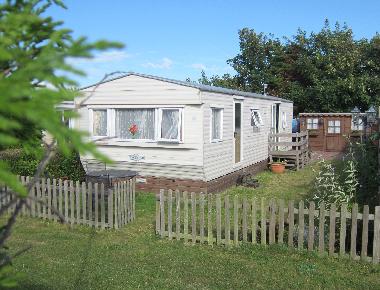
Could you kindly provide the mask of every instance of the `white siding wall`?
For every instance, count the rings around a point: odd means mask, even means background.
[[[134,76],[129,76],[124,78],[106,83],[98,88],[95,94],[84,102],[79,110],[80,116],[77,128],[83,131],[89,131],[89,107],[100,106],[104,108],[110,108],[133,105],[137,108],[140,104],[144,106],[181,105],[184,111],[184,142],[179,144],[155,142],[151,143],[146,143],[135,141],[121,141],[109,140],[97,142],[99,150],[116,162],[112,165],[107,165],[107,168],[137,170],[141,176],[160,176],[204,180],[203,170],[202,113],[198,90],[168,83]],[[104,168],[104,164],[100,164],[90,156],[81,156],[85,169],[93,170],[97,168]],[[132,160],[130,156],[135,154],[145,158],[137,162]]]
[[[234,97],[230,95],[202,92],[204,123],[204,168],[206,180],[210,180],[227,174],[255,163],[259,162],[268,158],[268,135],[270,131],[271,123],[271,106],[274,101],[245,97],[242,101],[243,114],[242,118],[242,159],[240,163],[234,164],[233,137],[233,107]],[[224,108],[223,127],[223,141],[218,143],[210,143],[210,137],[211,111],[210,106],[218,106]],[[251,125],[251,108],[259,109],[265,126],[255,129]],[[283,131],[291,132],[292,107],[292,103],[282,103],[280,106],[280,118],[282,110],[286,111],[287,117],[287,128]],[[281,119],[280,121],[280,129],[281,127]]]
[[[84,93],[88,95],[92,93],[93,96],[84,102],[85,105],[112,105],[134,105],[145,104],[149,105],[153,104],[157,105],[186,104],[200,104],[200,97],[199,90],[194,88],[188,87],[138,76],[132,75],[126,77],[107,82],[99,86],[93,94],[92,92],[93,87],[83,90]]]

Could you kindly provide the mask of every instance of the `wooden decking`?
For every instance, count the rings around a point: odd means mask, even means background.
[[[308,143],[308,131],[297,133],[285,133],[269,134],[269,158],[271,162],[278,160],[285,161],[288,168],[294,168],[298,170],[308,164],[310,160],[310,153]]]

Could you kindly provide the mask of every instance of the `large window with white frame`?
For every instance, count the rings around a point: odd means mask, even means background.
[[[107,110],[105,109],[95,109],[91,111],[92,127],[92,135],[95,137],[106,137],[108,132],[107,127]]]
[[[211,142],[217,142],[222,140],[223,138],[223,109],[221,108],[211,108]]]
[[[251,109],[251,125],[257,128],[263,126],[264,124],[262,119],[261,114],[259,109]]]
[[[145,140],[155,140],[155,109],[145,108],[141,109],[129,108],[127,109],[115,109],[115,134],[116,138],[126,140],[130,139]]]
[[[314,130],[318,129],[318,118],[308,118],[307,121],[307,129],[310,130]]]
[[[115,138],[118,141],[122,141],[161,142],[179,142],[183,141],[183,108],[175,108],[163,107],[157,108],[126,108],[90,109],[90,129],[93,137],[95,138],[107,136],[111,138]]]

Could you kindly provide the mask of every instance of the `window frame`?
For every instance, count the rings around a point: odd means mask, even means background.
[[[261,114],[260,109],[256,108],[250,108],[251,116],[251,126],[256,127],[254,128],[259,128],[264,126],[264,123]],[[257,113],[257,118],[254,117],[254,113]],[[258,124],[255,124],[257,123],[253,120],[257,120]]]
[[[364,117],[362,116],[357,117],[359,118],[361,122],[360,125],[356,125],[355,126],[353,116],[351,119],[351,131],[356,131],[360,132],[364,131]],[[358,129],[359,126],[362,128]]]
[[[110,118],[110,114],[109,109],[105,108],[90,108],[89,111],[89,131],[90,135],[93,140],[103,139],[109,137],[110,135],[110,121],[109,123]],[[94,111],[106,111],[106,135],[94,135]]]
[[[319,128],[319,119],[317,118],[306,118],[306,129],[309,130],[318,130]],[[309,120],[311,120],[311,128],[309,128]],[[314,128],[314,125],[316,125],[316,128]],[[314,122],[315,121],[317,122]]]
[[[113,140],[120,142],[134,142],[149,143],[153,143],[157,142],[156,138],[157,132],[157,125],[156,127],[157,119],[157,108],[153,107],[123,107],[119,108],[114,108],[110,109],[112,112],[112,129],[114,133],[113,136]],[[152,139],[144,139],[138,138],[140,139],[134,138],[121,138],[116,136],[116,110],[132,110],[134,109],[141,109],[139,110],[145,109],[149,110],[154,110],[154,135],[153,133],[154,138]]]
[[[342,130],[341,132],[341,127],[342,123],[341,120],[332,119],[334,120],[329,119],[331,120],[327,120],[327,133],[330,134],[341,134]],[[331,128],[333,128],[333,132],[329,132],[330,127]],[[330,122],[333,122],[334,125],[332,126],[330,126]],[[336,132],[336,128],[339,128],[339,132]],[[339,122],[339,126],[336,125],[336,122]]]
[[[156,142],[175,143],[183,143],[184,139],[183,120],[184,119],[183,112],[183,108],[177,107],[160,107],[155,109],[158,114],[157,113],[155,128],[156,132],[155,136]],[[162,138],[161,134],[162,124],[162,112],[166,110],[178,110],[179,114],[178,131],[178,138],[176,139],[170,139]]]
[[[222,107],[214,106],[210,106],[210,143],[218,143],[223,141],[223,135],[224,121],[223,123],[224,115],[224,108]],[[220,138],[217,139],[213,139],[213,110],[220,110]]]

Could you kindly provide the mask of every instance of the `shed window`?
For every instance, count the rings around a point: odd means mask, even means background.
[[[222,140],[223,120],[223,109],[219,108],[212,108],[211,111],[211,141],[218,141]]]
[[[263,121],[259,110],[257,109],[251,109],[251,125],[255,127],[258,127],[263,126]]]
[[[122,139],[130,139],[151,140],[155,139],[155,109],[115,109],[115,129],[116,137]]]
[[[161,141],[178,142],[182,140],[182,110],[178,108],[159,108],[159,140]]]
[[[353,119],[352,120],[351,125],[351,129],[354,131],[363,131],[364,127],[364,121],[362,117],[358,117],[356,124],[355,123]]]
[[[307,129],[318,129],[318,118],[308,118],[307,121]]]
[[[341,131],[341,124],[340,120],[329,120],[328,123],[328,133],[335,134],[339,134]]]
[[[93,136],[107,136],[107,110],[93,110],[92,114],[93,122]]]

